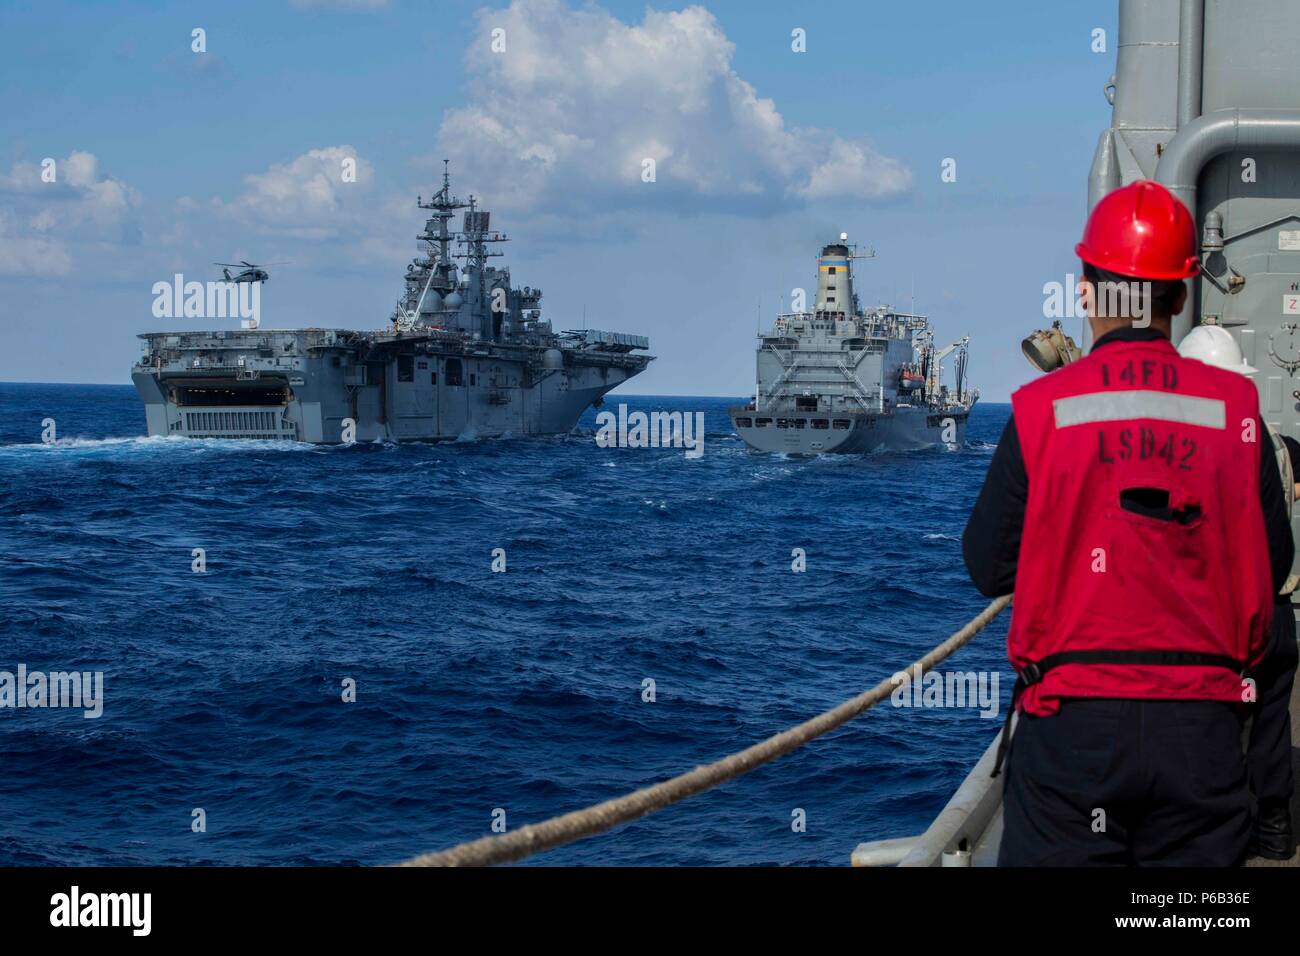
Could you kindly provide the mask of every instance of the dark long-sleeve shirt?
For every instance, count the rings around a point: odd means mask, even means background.
[[[963,556],[973,582],[987,598],[1010,593],[1014,590],[1021,539],[1028,497],[1028,478],[1013,416],[1007,421],[981,491],[963,534]],[[1272,575],[1272,594],[1277,595],[1289,575],[1295,548],[1281,483],[1281,476],[1270,444],[1261,446],[1260,465],[1260,494]],[[1094,342],[1093,349],[1118,341],[1147,340],[1162,336],[1157,330],[1125,328],[1108,333]],[[1268,442],[1268,432],[1261,419],[1257,433],[1261,442]]]

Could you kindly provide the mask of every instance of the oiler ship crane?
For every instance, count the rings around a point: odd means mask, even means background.
[[[960,399],[963,394],[965,369],[969,342],[969,336],[965,336],[940,349],[934,349],[932,333],[927,333],[929,339],[924,347],[924,371],[926,382],[926,400],[933,402],[939,400],[941,393],[941,361],[954,352],[958,350],[955,387],[956,396]]]

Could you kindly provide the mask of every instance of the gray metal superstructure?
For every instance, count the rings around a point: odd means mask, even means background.
[[[771,329],[759,335],[755,401],[728,410],[736,433],[755,450],[803,455],[919,449],[941,443],[957,447],[963,440],[967,418],[979,391],[965,389],[968,338],[963,338],[945,348],[936,348],[927,317],[882,306],[863,311],[853,289],[852,262],[858,257],[845,236],[823,248],[819,258],[816,296],[813,310],[778,315]],[[941,383],[942,360],[955,351],[956,384],[952,390]]]
[[[490,229],[489,213],[452,196],[446,171],[441,189],[429,202],[416,201],[431,214],[419,239],[422,254],[407,267],[405,291],[384,331],[319,328],[280,330],[258,328],[144,333],[144,352],[131,378],[145,403],[149,435],[292,440],[329,444],[349,440],[442,440],[466,437],[527,436],[568,433],[588,406],[599,405],[607,392],[643,370],[653,357],[636,353],[649,347],[646,337],[593,330],[555,332],[540,314],[541,289],[513,287],[509,270],[489,265],[493,246],[507,237]],[[461,210],[466,210],[461,231],[451,231],[449,221]]]
[[[1293,0],[1128,0],[1121,2],[1116,70],[1105,88],[1113,107],[1112,125],[1101,134],[1089,178],[1089,209],[1111,190],[1139,179],[1154,179],[1168,186],[1192,211],[1201,239],[1202,274],[1189,282],[1189,306],[1174,320],[1174,344],[1196,323],[1221,324],[1237,338],[1248,363],[1262,370],[1256,377],[1265,417],[1285,434],[1300,437],[1300,400],[1295,395],[1300,367],[1300,77],[1300,11]]]
[[[1259,389],[1262,417],[1278,433],[1300,439],[1300,56],[1300,3],[1282,0],[1120,0],[1116,68],[1104,91],[1113,108],[1111,125],[1100,136],[1088,182],[1089,210],[1109,191],[1143,178],[1165,184],[1191,211],[1200,239],[1201,275],[1189,280],[1188,306],[1173,321],[1172,338],[1176,345],[1195,324],[1224,326],[1237,340],[1247,363],[1260,371],[1251,377]],[[1300,509],[1292,520],[1293,533],[1300,535]]]

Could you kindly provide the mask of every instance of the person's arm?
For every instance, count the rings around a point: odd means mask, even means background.
[[[1272,593],[1276,596],[1285,584],[1289,576],[1294,557],[1295,547],[1281,482],[1281,476],[1272,442],[1260,446],[1260,492],[1272,577]],[[1258,424],[1257,434],[1267,437],[1269,433],[1262,420]]]
[[[972,580],[983,595],[990,598],[1010,593],[1014,590],[1017,566],[1028,495],[1028,479],[1013,417],[1008,419],[981,490],[962,537],[963,556]]]

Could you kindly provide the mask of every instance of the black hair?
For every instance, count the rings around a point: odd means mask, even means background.
[[[1282,440],[1287,449],[1291,464],[1293,473],[1300,481],[1300,442],[1290,436],[1282,435]]]
[[[1142,311],[1143,298],[1146,288],[1150,288],[1151,299],[1150,318],[1167,319],[1173,317],[1179,289],[1183,284],[1182,280],[1150,280],[1103,270],[1085,261],[1082,265],[1083,276],[1097,289],[1096,299],[1100,316],[1100,304],[1107,300],[1100,292],[1106,283],[1131,295],[1127,300],[1121,294],[1120,301],[1128,303],[1130,318]]]

